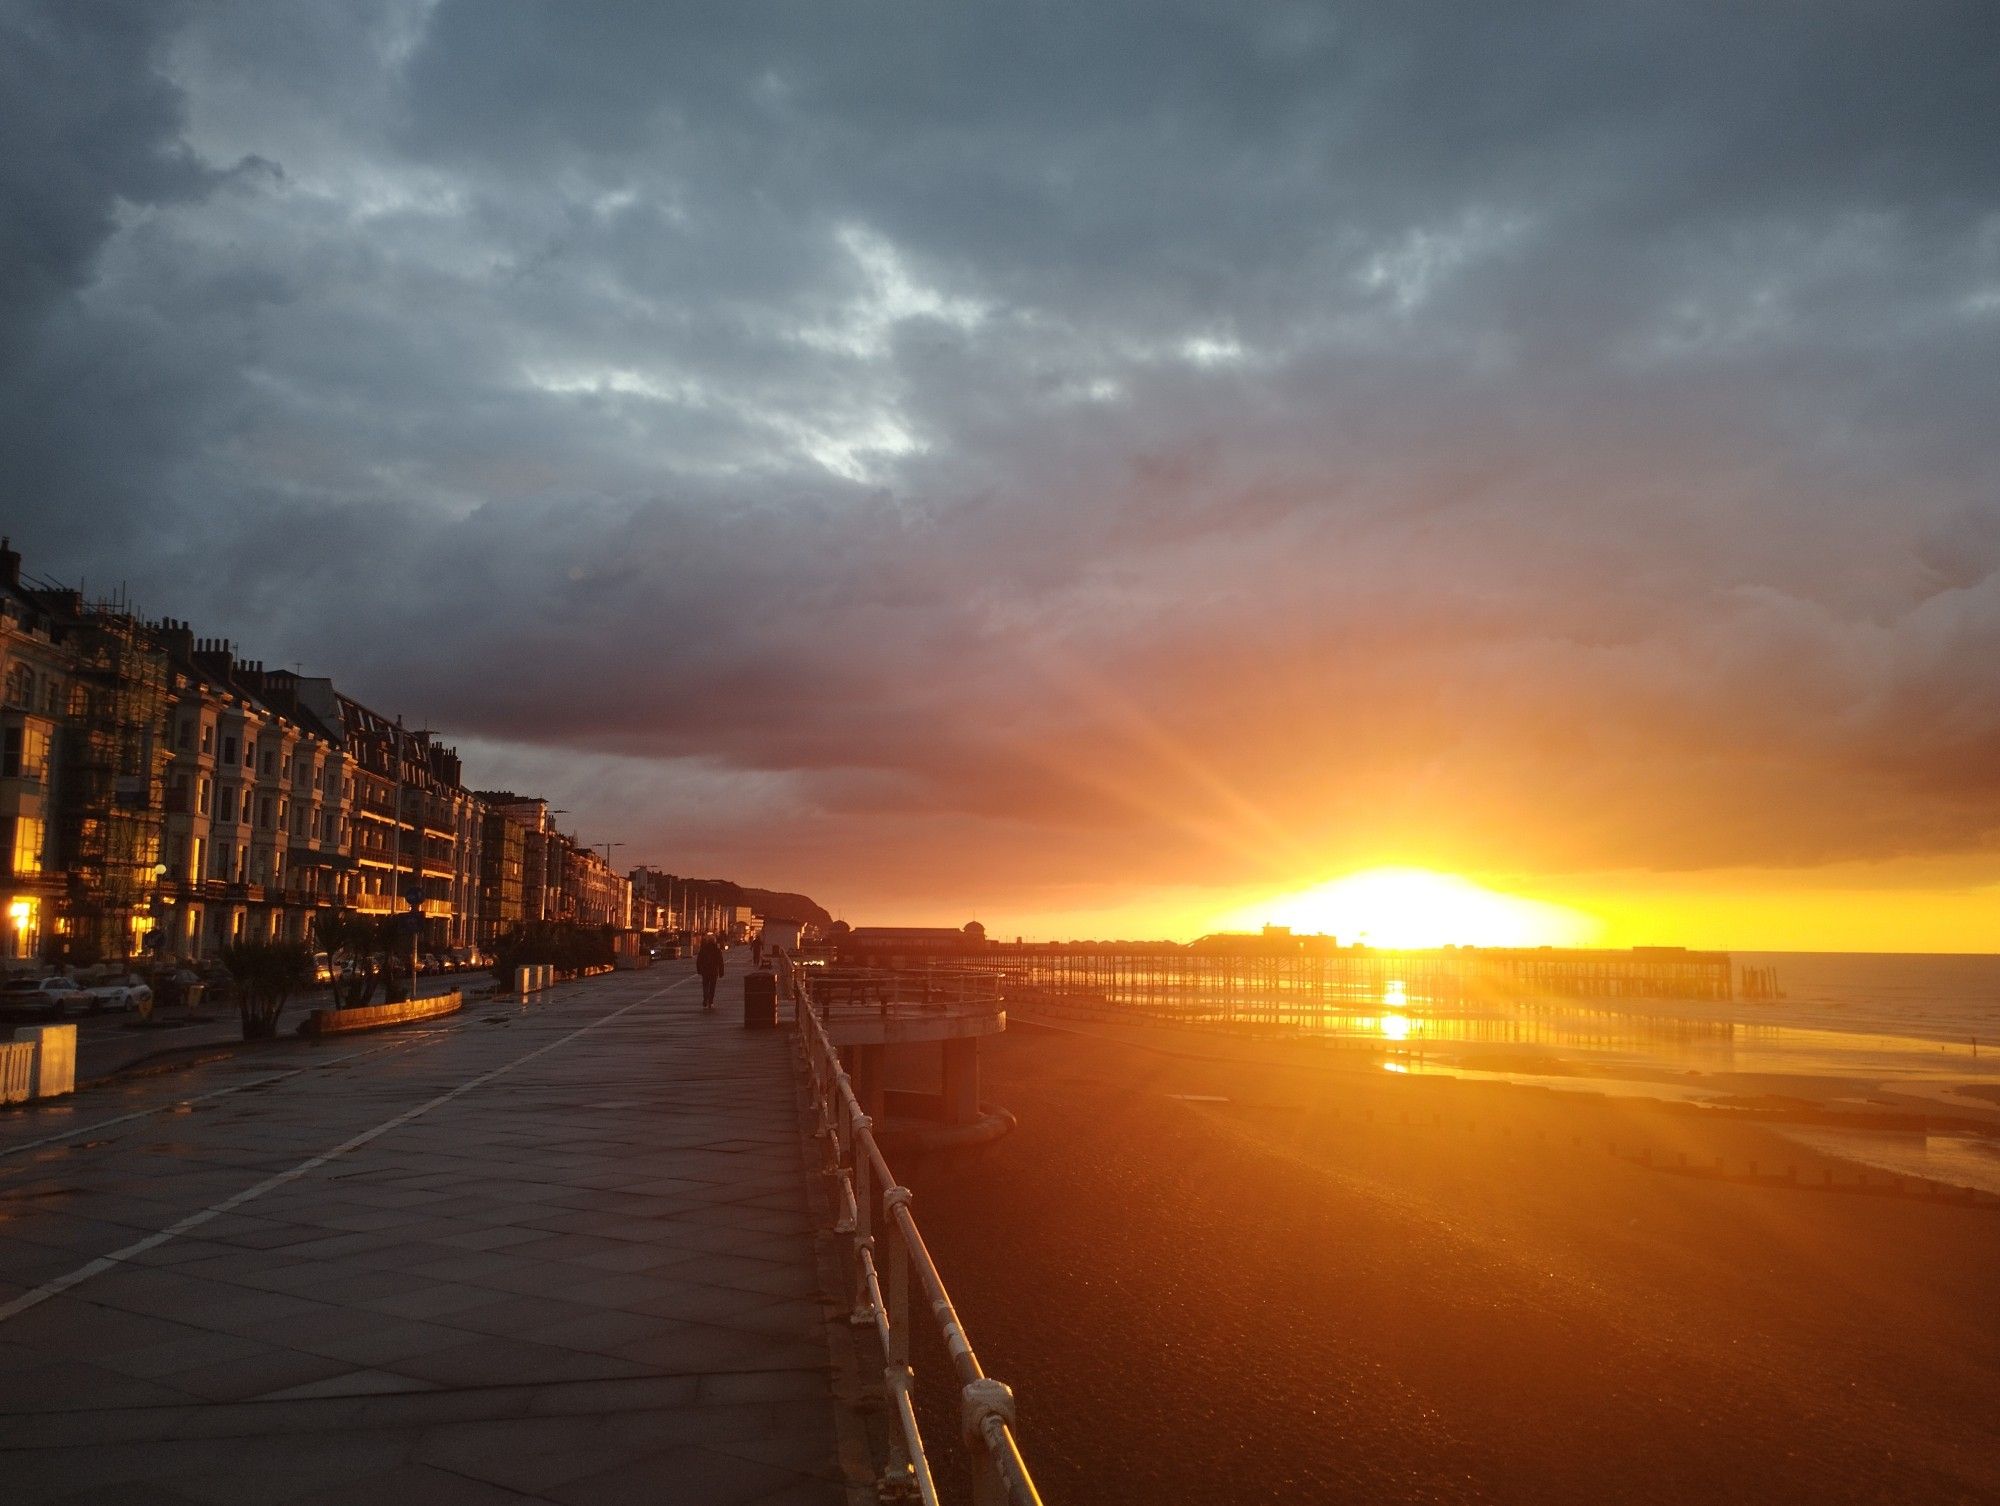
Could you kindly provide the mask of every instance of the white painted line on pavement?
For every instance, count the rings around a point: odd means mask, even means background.
[[[174,1099],[155,1108],[136,1111],[20,1144],[0,1147],[0,1159],[122,1124],[170,1112],[180,1107],[243,1091],[355,1059],[442,1038],[468,1029],[476,1021],[469,1018],[461,1020],[443,1020],[421,1034],[404,1035],[391,1042],[375,1045],[363,1050],[190,1097]]]
[[[125,1123],[168,1112],[176,1108],[243,1091],[368,1055],[378,1054],[392,1047],[378,1044],[366,1051],[359,1051],[229,1086],[191,1097],[174,1099],[157,1107],[136,1111],[17,1145],[0,1147],[0,1159]],[[411,1043],[407,1040],[395,1043],[399,1046]]]
[[[398,1128],[532,1060],[550,1052],[693,979],[691,975],[605,1015],[556,1040],[488,1072],[345,1141],[327,1151],[187,1217],[166,1228],[41,1285],[0,1306],[0,1323],[216,1218],[241,1207]]]

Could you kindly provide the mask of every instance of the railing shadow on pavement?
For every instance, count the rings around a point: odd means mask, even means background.
[[[835,1223],[853,1292],[852,1322],[874,1330],[883,1358],[883,1385],[896,1414],[888,1463],[878,1487],[884,1500],[917,1500],[935,1506],[939,1499],[914,1406],[915,1375],[911,1365],[912,1277],[933,1317],[959,1382],[961,1437],[972,1457],[974,1506],[1040,1506],[1041,1500],[1018,1445],[1012,1390],[983,1371],[911,1211],[911,1192],[897,1181],[876,1142],[871,1117],[864,1112],[825,1025],[815,972],[780,952],[776,965],[794,1006],[796,1028],[808,1073],[822,1166],[834,1189]],[[886,1272],[878,1258],[877,1226],[884,1236]]]

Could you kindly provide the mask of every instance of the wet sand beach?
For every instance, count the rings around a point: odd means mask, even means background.
[[[1167,1028],[1146,1045],[1016,1023],[986,1055],[986,1098],[1016,1111],[1020,1128],[976,1166],[915,1176],[923,1224],[989,1370],[1017,1387],[1024,1444],[1048,1499],[1073,1502],[1486,1501],[1967,1501],[2000,1500],[2000,1210],[1978,1203],[1848,1190],[1865,1171],[1787,1140],[1775,1127],[1672,1104],[1354,1069],[1278,1065],[1270,1053]],[[957,1422],[948,1392],[930,1393],[927,1431],[947,1437]]]

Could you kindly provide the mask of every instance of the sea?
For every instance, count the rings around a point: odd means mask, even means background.
[[[1354,1060],[1397,1073],[1505,1081],[1560,1091],[1642,1097],[1762,1111],[1786,1122],[1781,1133],[1863,1165],[2000,1195],[2000,955],[1767,952],[1732,953],[1738,979],[1754,969],[1775,986],[1725,1000],[1627,997],[1427,997],[1390,977],[1381,995],[1302,1003],[1281,991],[1266,1015],[1222,993],[1182,997],[1167,1013],[1185,1022],[1280,1030],[1320,1049],[1355,1052]],[[1067,1001],[1129,1019],[1153,1012],[1146,998],[1127,994]]]
[[[1777,996],[1723,1001],[1639,1000],[1522,1003],[1464,1012],[1386,1009],[1369,1023],[1383,1039],[1388,1070],[1507,1080],[1552,1088],[1764,1107],[1792,1105],[1812,1110],[1780,1131],[1816,1149],[1886,1172],[2000,1194],[2000,956],[1987,954],[1763,953],[1733,953],[1738,968],[1770,969]]]

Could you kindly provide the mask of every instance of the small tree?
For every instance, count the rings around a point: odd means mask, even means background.
[[[364,915],[345,910],[333,910],[315,917],[314,932],[318,948],[328,953],[330,962],[344,952],[353,965],[345,975],[336,970],[331,984],[336,1008],[359,1008],[371,1003],[378,986],[384,982],[382,959],[388,955],[393,939],[389,917]]]
[[[249,1040],[274,1038],[282,1010],[293,994],[309,986],[314,978],[312,953],[304,944],[278,941],[249,941],[224,946],[220,959],[235,984],[243,1039]]]

